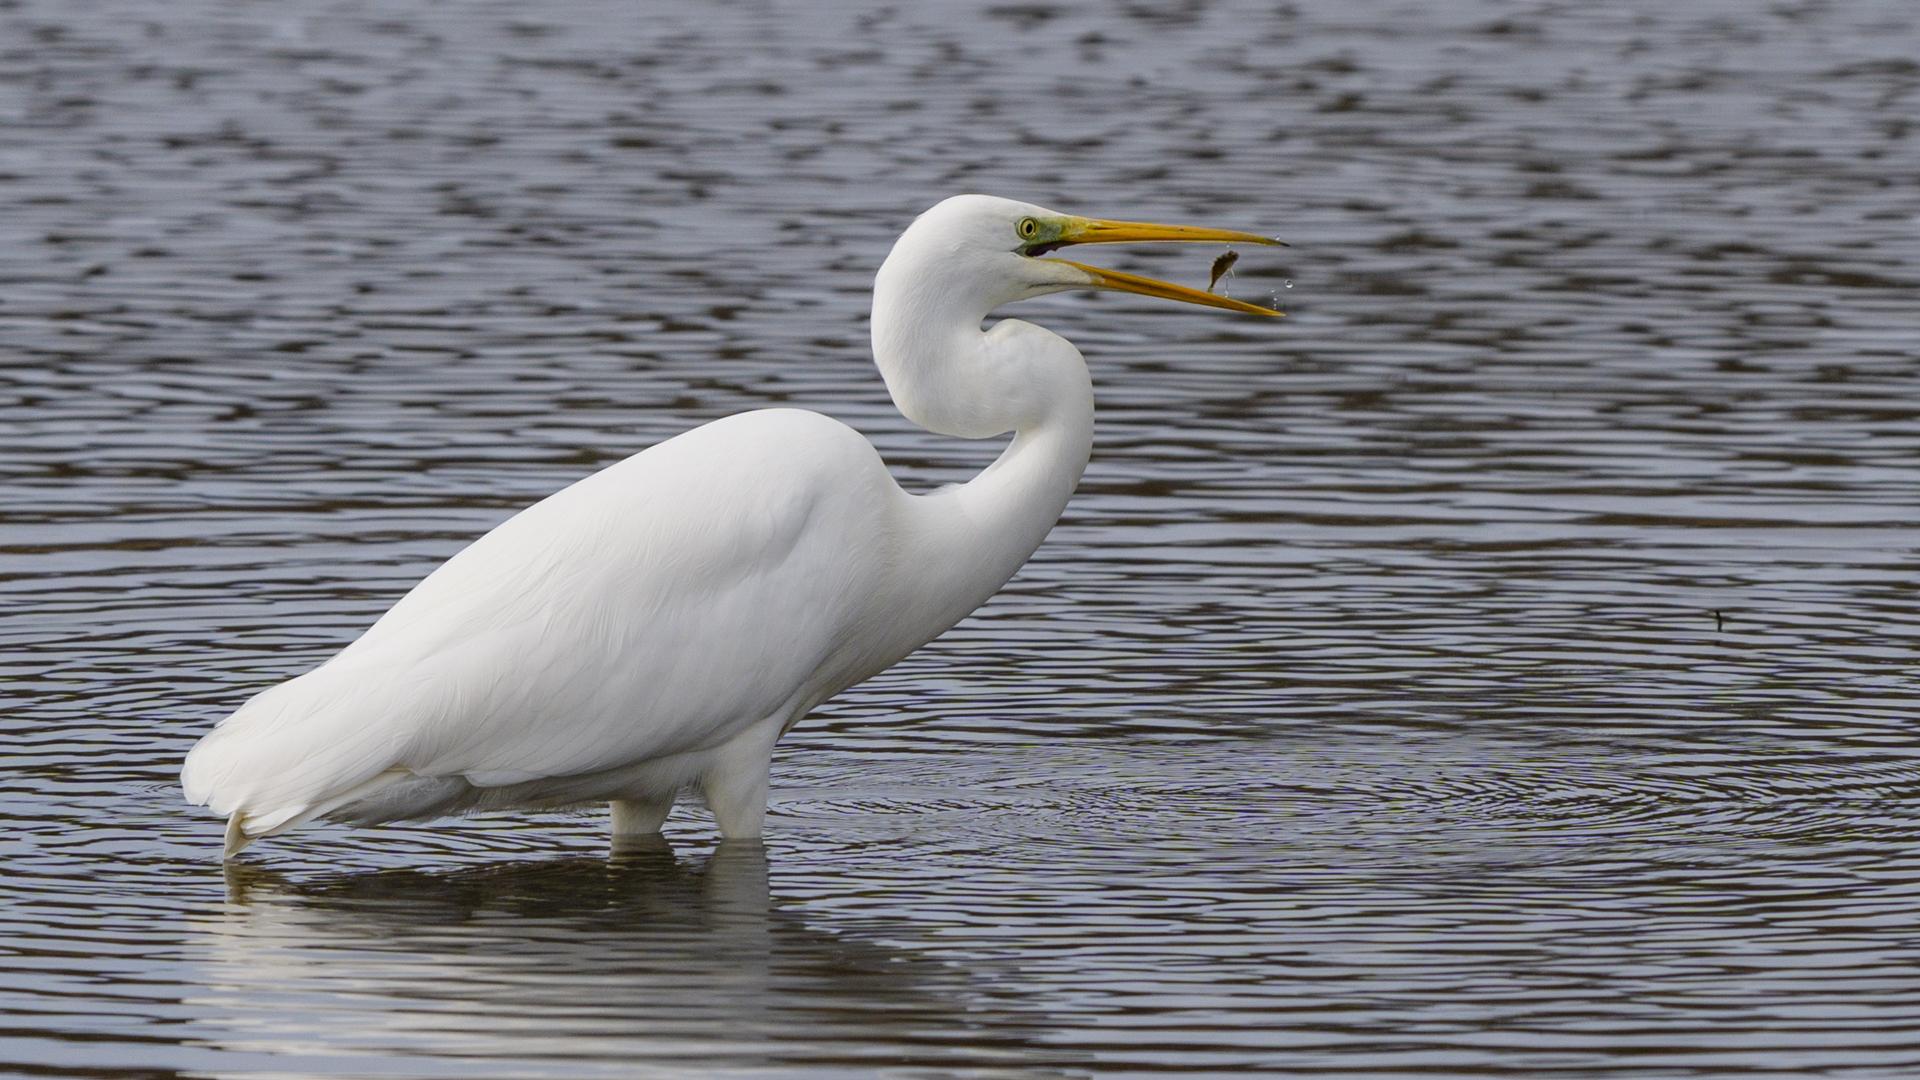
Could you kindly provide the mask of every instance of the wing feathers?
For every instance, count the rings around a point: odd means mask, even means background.
[[[859,617],[862,586],[839,569],[882,567],[890,549],[890,510],[901,493],[866,440],[837,421],[796,410],[769,410],[716,421],[603,470],[508,520],[430,574],[362,637],[320,668],[257,695],[194,747],[182,769],[186,797],[229,817],[232,846],[336,811],[358,822],[492,802],[485,792],[607,772],[709,747],[797,699]]]

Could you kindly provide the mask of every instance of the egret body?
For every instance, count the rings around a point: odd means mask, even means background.
[[[982,330],[982,319],[1004,303],[1073,288],[1109,288],[1270,316],[1268,308],[1044,255],[1067,244],[1125,241],[1274,242],[1242,232],[1084,219],[1009,200],[967,194],[926,211],[900,238],[876,277],[871,318],[874,358],[901,413],[930,431],[969,439],[1015,434],[998,460],[969,482],[920,495],[902,490],[865,437],[825,415],[788,408],[740,413],[681,434],[587,477],[512,517],[430,573],[364,634],[316,669],[259,693],[196,744],[181,770],[186,797],[228,818],[226,854],[319,817],[359,824],[495,809],[611,802],[616,836],[656,833],[682,789],[697,785],[725,837],[758,837],[765,812],[771,751],[778,737],[825,699],[889,666],[973,612],[1018,570],[1059,517],[1090,456],[1093,415],[1091,381],[1080,353],[1060,335],[1012,318]]]

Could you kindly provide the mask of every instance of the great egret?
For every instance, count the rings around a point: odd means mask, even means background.
[[[1015,433],[998,460],[969,482],[920,495],[902,490],[864,437],[830,417],[795,409],[756,410],[705,424],[599,471],[510,518],[433,571],[360,637],[316,669],[259,693],[199,741],[182,766],[185,797],[227,817],[225,855],[319,817],[361,824],[491,809],[610,801],[616,837],[657,833],[682,788],[698,785],[725,838],[761,835],[774,742],[820,702],[886,668],[955,624],[996,592],[1030,556],[1062,512],[1090,457],[1094,397],[1082,355],[1061,336],[1013,318],[981,330],[987,314],[1012,301],[1075,288],[1111,289],[1273,317],[1280,312],[1193,289],[1043,255],[1065,245],[1132,241],[1277,243],[1246,232],[1082,218],[996,197],[962,194],[925,211],[898,240],[875,278],[871,325],[874,357],[899,411],[929,431],[972,439]]]

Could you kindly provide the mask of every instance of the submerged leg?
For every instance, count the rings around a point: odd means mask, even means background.
[[[725,840],[756,839],[761,836],[767,801],[771,750],[783,727],[778,717],[757,724],[718,749],[699,783],[703,796]]]
[[[648,799],[620,799],[611,801],[612,833],[615,838],[645,836],[659,833],[662,825],[672,809],[674,797],[671,793],[665,796]]]

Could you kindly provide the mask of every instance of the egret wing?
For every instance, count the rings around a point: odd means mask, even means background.
[[[821,668],[887,562],[892,499],[902,497],[867,441],[834,420],[798,410],[765,410],[711,423],[596,473],[510,519],[435,570],[358,640],[320,668],[257,696],[196,747],[182,774],[189,797],[223,813],[246,812],[249,835],[295,823],[362,796],[385,777],[452,778],[483,788],[591,773],[712,746],[788,704]]]

